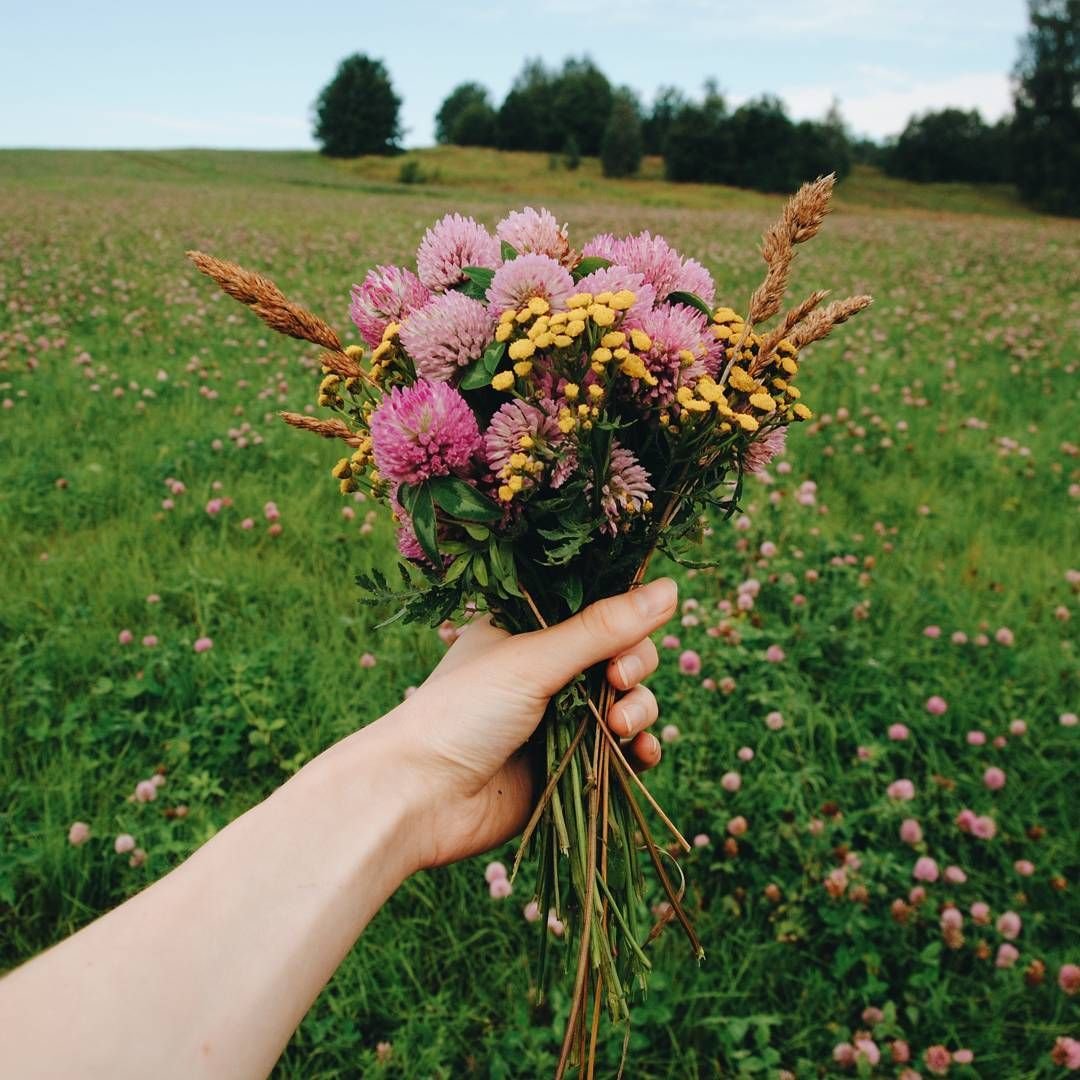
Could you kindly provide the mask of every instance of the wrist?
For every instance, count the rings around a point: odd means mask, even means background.
[[[423,864],[417,848],[417,822],[421,815],[421,785],[417,783],[415,763],[411,761],[406,739],[395,737],[394,725],[395,711],[338,742],[307,764],[281,790],[282,796],[294,792],[320,842],[327,842],[346,866],[351,863],[359,868],[374,860],[381,875],[385,875],[391,892]]]

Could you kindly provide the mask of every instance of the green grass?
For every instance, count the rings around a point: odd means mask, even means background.
[[[1047,1054],[1056,1036],[1077,1031],[1077,1005],[1054,982],[1061,963],[1079,961],[1080,817],[1075,730],[1057,722],[1080,701],[1076,648],[1077,551],[1078,225],[1028,214],[1005,191],[904,185],[861,170],[842,185],[826,231],[798,256],[793,290],[873,291],[875,307],[816,348],[799,379],[819,420],[792,433],[787,472],[746,491],[747,532],[719,525],[709,542],[724,553],[720,573],[678,573],[699,624],[672,629],[704,658],[703,676],[736,682],[730,695],[680,675],[669,651],[655,680],[665,719],[682,730],[651,785],[683,830],[712,840],[685,860],[690,899],[709,958],[698,969],[674,933],[658,943],[653,991],[635,1013],[633,1077],[836,1075],[831,1048],[857,1030],[866,1005],[886,1009],[876,1040],[972,1047],[976,1065],[952,1075],[1020,1078],[1058,1075]],[[639,180],[606,183],[591,160],[575,173],[549,170],[547,157],[446,148],[417,155],[431,183],[397,184],[402,159],[329,162],[310,154],[0,152],[0,402],[0,537],[5,599],[0,607],[0,784],[8,797],[0,825],[0,964],[15,965],[161,874],[328,743],[387,709],[426,674],[444,648],[432,631],[389,626],[356,603],[353,572],[392,561],[391,528],[381,509],[363,536],[364,504],[346,521],[328,471],[335,448],[284,429],[272,413],[314,400],[314,353],[270,334],[191,270],[182,253],[195,246],[269,272],[285,290],[346,331],[348,286],[376,262],[408,261],[425,227],[451,207],[493,224],[511,207],[544,203],[582,240],[597,231],[658,230],[713,271],[722,297],[741,307],[761,271],[755,245],[781,200],[752,192],[664,183],[654,161]],[[480,861],[413,878],[380,914],[298,1031],[279,1066],[279,1076],[535,1076],[551,1071],[567,994],[535,1007],[530,978],[536,931],[521,919],[528,879],[502,904],[488,900]],[[993,967],[1000,936],[967,920],[963,948],[942,948],[938,909],[980,900],[1024,918],[1016,968]],[[931,884],[927,901],[899,926],[889,905],[908,894],[915,853],[896,837],[903,816],[922,821],[926,852],[967,872],[966,885]],[[859,854],[855,899],[831,900],[821,882],[849,851]],[[999,835],[988,843],[960,834],[951,821],[963,805],[995,817]],[[763,582],[754,612],[727,616],[717,609],[749,575]],[[169,777],[157,802],[136,806],[126,797],[160,763]],[[1029,731],[1001,748],[968,746],[970,728],[1001,735],[1020,717]],[[149,854],[138,870],[112,853],[112,837],[127,830]],[[916,801],[896,808],[883,792],[900,775],[916,783]],[[751,824],[736,853],[724,852],[725,823],[739,813]],[[77,850],[65,842],[72,820],[91,822],[95,838]],[[992,795],[980,782],[988,764],[1006,769],[1007,787]],[[1048,968],[1043,985],[1027,986],[1023,969],[1037,958]],[[263,504],[280,507],[282,535],[268,535]],[[951,645],[951,632],[990,636],[990,644]],[[234,502],[214,518],[203,507],[214,493]],[[922,708],[931,693],[950,702],[938,719]],[[799,484],[817,482],[815,505],[798,505]],[[718,783],[733,768],[744,778],[736,795]],[[390,1064],[375,1066],[378,1041],[394,1043]],[[166,511],[167,477],[187,485]],[[196,657],[190,643],[205,632],[215,649]],[[912,729],[903,743],[885,737],[894,721]],[[770,643],[787,651],[782,665],[763,662]],[[999,626],[1015,632],[1012,648],[992,641]],[[762,566],[756,551],[768,540],[780,550]],[[784,713],[783,731],[765,728],[768,711]],[[1018,877],[1014,860],[1034,862],[1034,877]]]

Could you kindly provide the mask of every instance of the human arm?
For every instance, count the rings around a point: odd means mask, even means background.
[[[381,904],[414,871],[488,850],[521,830],[535,797],[529,763],[517,753],[539,722],[548,698],[579,671],[612,655],[608,679],[626,693],[608,717],[615,732],[630,737],[641,765],[658,761],[660,744],[644,730],[656,717],[656,702],[639,681],[656,666],[656,651],[647,638],[675,609],[675,586],[667,580],[603,602],[551,629],[510,637],[481,620],[469,628],[418,692],[391,713],[332,746],[261,803],[226,827],[178,868],[125,903],[0,981],[0,1074],[23,1077],[126,1077],[151,1071],[157,1077],[265,1077],[312,1002]]]

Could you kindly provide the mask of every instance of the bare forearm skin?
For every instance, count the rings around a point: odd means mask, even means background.
[[[0,1075],[23,1078],[214,1077],[266,1077],[305,1013],[379,907],[417,866],[409,843],[411,803],[392,741],[392,716],[344,740],[308,765],[274,794],[230,824],[178,868],[102,918],[0,981]]]

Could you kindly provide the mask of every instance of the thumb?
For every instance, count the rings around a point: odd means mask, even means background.
[[[514,636],[502,644],[508,655],[508,665],[522,681],[545,697],[549,697],[590,666],[614,656],[636,644],[666,622],[674,612],[677,601],[677,585],[672,579],[661,578],[644,587],[598,601],[567,620],[543,630]]]

